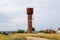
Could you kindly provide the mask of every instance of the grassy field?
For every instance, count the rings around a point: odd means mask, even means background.
[[[13,40],[15,37],[15,39],[19,38],[17,39],[24,37],[29,37],[27,36],[31,37],[30,36],[34,37],[45,38],[52,40],[60,40],[60,34],[11,34],[7,36],[5,35],[0,34],[0,40]]]

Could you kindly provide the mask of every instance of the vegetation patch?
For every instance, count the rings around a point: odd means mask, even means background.
[[[26,37],[35,37],[44,38],[52,40],[60,40],[60,34],[23,34],[18,33],[14,34],[6,35],[0,34],[0,40],[27,40]]]

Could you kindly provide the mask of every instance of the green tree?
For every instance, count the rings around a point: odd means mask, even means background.
[[[24,33],[24,30],[20,30],[20,29],[16,32],[19,33]]]
[[[35,29],[36,28],[32,27],[32,31],[35,31]]]
[[[9,35],[5,32],[4,32],[1,34],[7,35]]]

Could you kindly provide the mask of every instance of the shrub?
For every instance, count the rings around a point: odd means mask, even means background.
[[[13,34],[18,32],[14,31],[10,33],[12,33]]]
[[[24,30],[18,30],[17,33],[24,33]]]
[[[5,32],[2,32],[2,34],[7,35],[9,35]]]

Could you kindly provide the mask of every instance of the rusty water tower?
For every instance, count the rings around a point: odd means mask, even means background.
[[[32,20],[33,8],[27,8],[27,12],[28,20],[28,28],[27,33],[32,33]]]

